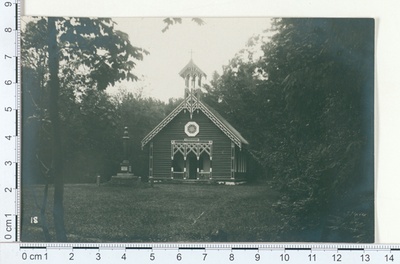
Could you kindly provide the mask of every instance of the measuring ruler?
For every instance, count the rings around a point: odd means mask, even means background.
[[[10,242],[19,240],[19,226],[20,194],[19,190],[20,182],[20,155],[21,115],[20,111],[21,107],[20,70],[20,4],[19,0],[2,0],[0,3],[0,14],[1,19],[0,30],[0,119],[1,123],[0,128],[0,144],[1,148],[0,155],[0,199],[1,203],[0,208],[0,242]]]
[[[80,263],[178,263],[219,263],[244,263],[294,263],[298,264],[309,263],[395,263],[400,263],[400,246],[391,245],[355,244],[25,244],[9,244],[1,245],[1,263]]]

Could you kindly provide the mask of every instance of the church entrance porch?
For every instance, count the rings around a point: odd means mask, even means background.
[[[212,141],[190,140],[171,140],[171,179],[198,180],[208,180],[212,179],[212,167],[211,163],[212,159]]]
[[[196,156],[192,153],[190,153],[187,158],[188,162],[187,163],[187,178],[190,179],[197,179],[198,161]]]

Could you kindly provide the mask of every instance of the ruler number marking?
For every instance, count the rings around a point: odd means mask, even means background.
[[[203,261],[205,261],[207,256],[207,253],[203,253]]]
[[[234,261],[234,255],[232,252],[229,256],[229,260],[232,261]]]
[[[385,258],[386,262],[390,262],[389,261],[393,262],[394,260],[394,256],[392,255],[385,255]]]
[[[10,80],[6,80],[4,81],[5,85],[11,85],[12,83],[12,81]]]
[[[5,60],[10,59],[12,59],[12,56],[7,56],[9,55],[5,54],[4,57]]]
[[[290,255],[288,254],[282,254],[280,255],[281,261],[289,261],[290,259]]]
[[[11,27],[8,27],[4,28],[4,31],[7,33],[11,33],[12,32],[12,28]]]
[[[255,254],[255,261],[260,261],[261,258],[259,253]]]
[[[11,234],[13,231],[13,224],[12,215],[10,214],[4,214],[5,218],[5,228],[6,234],[4,235],[4,239],[6,240],[10,240],[12,239],[12,235]]]
[[[27,260],[36,261],[46,260],[48,259],[47,257],[47,253],[43,254],[37,254],[31,253],[33,254],[27,254],[25,251],[21,256],[23,260]]]
[[[74,253],[69,253],[69,257],[70,255],[69,260],[72,260],[73,262],[74,258]]]
[[[4,3],[5,7],[11,7],[12,5],[12,3],[10,2],[6,2]]]
[[[181,261],[182,259],[182,254],[180,253],[178,253],[176,257],[178,261]]]
[[[317,259],[317,258],[316,254],[309,254],[308,256],[310,263],[312,261],[316,261]]]
[[[155,253],[150,253],[150,260],[153,261],[155,260]]]
[[[96,260],[99,260],[97,261],[101,260],[101,254],[100,253],[96,253]]]
[[[7,192],[5,193],[10,192],[11,193],[12,192],[12,188],[6,187],[5,189],[4,187],[4,192]]]
[[[126,260],[126,253],[124,253],[121,258],[121,259]]]
[[[342,255],[340,254],[334,254],[333,256],[332,254],[333,261],[337,262],[341,262],[342,260],[341,261]]]
[[[370,255],[368,254],[363,254],[360,256],[362,260],[362,262],[369,262],[370,260]]]

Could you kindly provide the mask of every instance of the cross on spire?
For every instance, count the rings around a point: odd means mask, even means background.
[[[192,56],[194,52],[193,52],[192,48],[190,51],[191,59],[192,61]]]

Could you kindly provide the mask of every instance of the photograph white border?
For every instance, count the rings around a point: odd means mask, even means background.
[[[375,82],[375,149],[376,231],[375,242],[380,243],[400,243],[400,226],[398,222],[400,212],[397,207],[400,201],[400,192],[398,188],[400,181],[398,174],[397,160],[400,147],[400,127],[397,114],[400,113],[400,105],[397,100],[400,96],[400,89],[396,86],[399,73],[399,68],[396,63],[400,61],[400,50],[397,45],[400,41],[400,35],[398,31],[400,24],[398,13],[398,3],[394,0],[379,1],[375,0],[339,0],[335,1],[325,0],[307,0],[303,1],[295,0],[254,0],[250,1],[238,0],[200,0],[192,1],[182,0],[168,1],[146,0],[135,1],[127,0],[114,1],[82,0],[59,1],[43,0],[27,0],[22,3],[22,15],[59,16],[122,17],[182,17],[231,17],[235,16],[246,17],[250,16],[289,17],[368,17],[375,18],[376,27]]]

